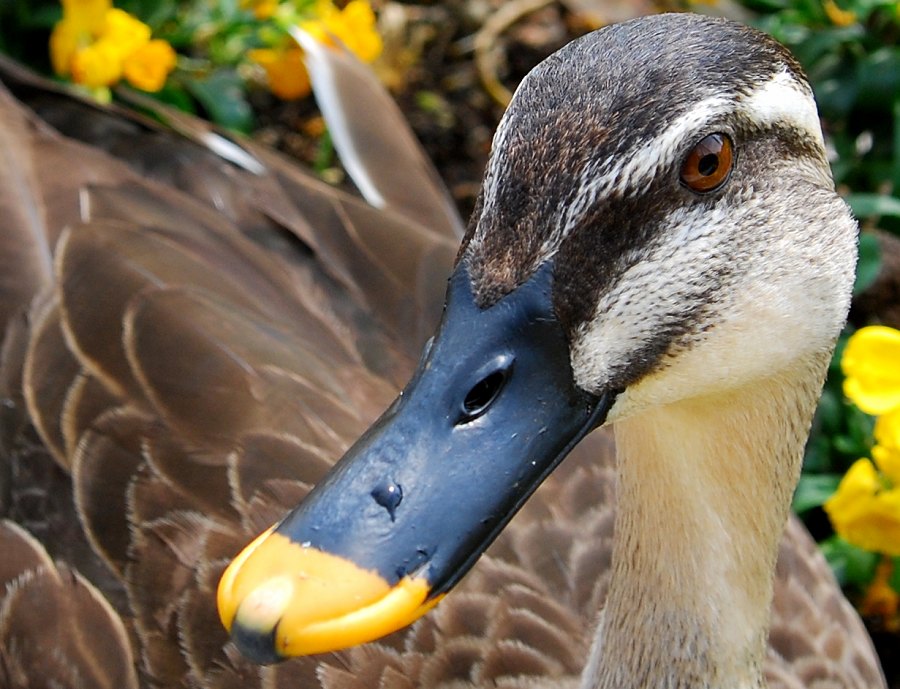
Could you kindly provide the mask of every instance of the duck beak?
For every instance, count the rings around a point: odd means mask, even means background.
[[[223,575],[218,590],[219,613],[235,644],[253,661],[266,664],[292,656],[327,652],[372,640],[406,626],[433,607],[464,575],[531,494],[581,438],[604,421],[615,394],[593,396],[575,386],[567,341],[552,306],[552,264],[543,265],[526,283],[485,310],[475,303],[466,263],[460,263],[451,277],[443,320],[410,383],[393,404],[357,442],[297,508],[238,555]]]

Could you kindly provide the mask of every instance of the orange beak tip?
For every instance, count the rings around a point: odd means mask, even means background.
[[[427,600],[430,586],[421,573],[405,577],[393,586],[375,571],[364,569],[352,561],[315,548],[293,542],[289,538],[270,529],[247,546],[228,567],[221,578],[218,590],[219,613],[223,623],[240,649],[253,660],[263,663],[275,662],[287,657],[328,652],[375,640],[409,624],[432,608],[441,597]]]

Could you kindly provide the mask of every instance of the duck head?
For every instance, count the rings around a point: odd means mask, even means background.
[[[469,569],[533,491],[584,435],[597,427],[657,405],[746,385],[813,360],[825,362],[846,314],[853,269],[855,225],[833,188],[813,97],[800,68],[786,50],[762,34],[732,22],[689,15],[663,15],[612,26],[577,40],[543,62],[522,82],[495,136],[482,191],[450,279],[444,316],[407,388],[300,505],[245,549],[226,570],[218,591],[220,616],[236,644],[248,657],[263,663],[370,641],[408,624],[431,608]]]

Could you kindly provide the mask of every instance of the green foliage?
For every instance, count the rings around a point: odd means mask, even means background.
[[[794,511],[801,515],[816,507],[820,507],[835,491],[840,481],[841,475],[833,472],[819,473],[807,473],[802,475],[795,492],[792,506]]]
[[[874,418],[865,414],[845,399],[842,388],[843,378],[839,363],[848,336],[846,332],[839,340],[813,425],[813,432],[807,446],[803,474],[794,499],[795,511],[801,514],[815,507],[819,507],[830,495],[841,477],[855,460],[869,455],[873,440]],[[832,486],[832,491],[827,491],[828,486]]]
[[[154,36],[168,41],[183,58],[180,62],[181,69],[172,76],[163,97],[166,101],[189,111],[197,110],[221,126],[247,133],[255,127],[254,113],[247,99],[246,81],[242,72],[248,51],[280,41],[284,36],[269,22],[260,20],[238,0],[115,0],[116,5],[140,18],[153,28]],[[295,6],[311,7],[313,0],[300,0]]]
[[[170,78],[163,91],[155,96],[188,112],[199,112],[220,125],[244,132],[250,132],[255,124],[252,110],[247,100],[246,55],[251,49],[275,45],[284,40],[286,35],[276,21],[256,19],[252,10],[236,0],[116,0],[114,5],[130,13],[149,25],[155,38],[167,40],[180,55],[179,68]],[[61,16],[60,0],[3,0],[0,4],[0,50],[49,74],[48,43],[50,32]],[[315,0],[294,0],[290,5],[292,18],[311,15]]]
[[[862,589],[873,579],[879,559],[878,555],[861,549],[836,536],[833,536],[819,544],[823,552],[841,586]]]
[[[872,285],[879,272],[881,261],[881,251],[876,235],[863,233],[859,238],[858,255],[858,260],[856,272],[856,278],[853,290],[854,295],[859,294]],[[859,206],[859,197],[864,195],[849,195],[848,200],[857,217],[867,217]],[[894,203],[898,203],[893,197],[874,195],[866,195],[872,200],[884,200]],[[878,204],[876,204],[876,210],[867,215],[883,214],[877,210]]]
[[[246,100],[243,81],[234,69],[223,67],[201,73],[196,76],[191,75],[184,78],[181,83],[184,88],[197,99],[211,119],[222,126],[238,131],[249,132],[252,128],[254,121],[252,109]],[[177,93],[178,88],[171,88],[172,91]]]
[[[900,217],[900,199],[892,196],[870,193],[850,193],[845,198],[856,216],[863,218],[875,216]]]
[[[813,85],[830,144],[833,148],[833,169],[837,183],[854,191],[847,199],[860,219],[879,218],[881,228],[900,231],[900,47],[896,44],[900,33],[900,10],[896,1],[878,0],[816,0],[748,0],[745,4],[761,13],[757,25],[791,48],[806,70]]]
[[[25,63],[46,71],[50,70],[47,39],[52,28],[61,16],[61,8],[58,0],[0,0],[0,52],[13,56]]]

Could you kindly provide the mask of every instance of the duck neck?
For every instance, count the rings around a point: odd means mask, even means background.
[[[608,597],[583,683],[584,689],[700,689],[746,689],[763,687],[762,666],[765,653],[776,556],[800,468],[804,444],[822,380],[823,364],[714,396],[694,398],[644,412],[615,424],[619,468],[618,505],[612,574]]]

